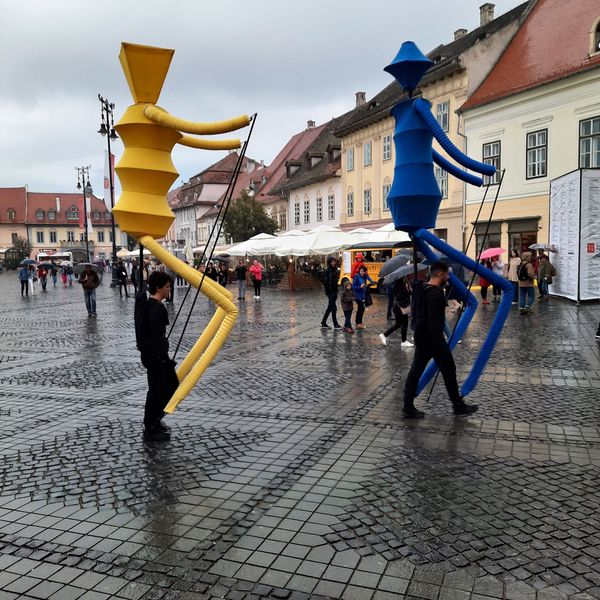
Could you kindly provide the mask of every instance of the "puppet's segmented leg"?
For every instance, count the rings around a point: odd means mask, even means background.
[[[466,396],[473,390],[489,359],[511,309],[513,293],[512,283],[481,265],[441,240],[429,231],[424,229],[419,229],[414,234],[418,248],[431,260],[438,259],[427,245],[430,245],[457,263],[478,274],[482,274],[486,279],[502,288],[503,294],[490,329],[478,354],[475,362],[461,388],[461,394]],[[468,293],[467,308],[460,319],[450,345],[452,349],[464,333],[473,316],[477,303],[474,297],[452,273],[451,278],[453,284],[464,293]],[[420,392],[436,371],[435,363],[431,363],[427,368],[420,381],[418,391]]]
[[[150,236],[143,236],[138,241],[151,251],[153,255],[194,287],[199,289],[208,298],[217,305],[217,312],[178,370],[178,376],[181,383],[165,408],[165,412],[172,413],[180,402],[184,399],[213,360],[218,352],[225,342],[236,321],[238,310],[232,300],[232,294],[227,290],[212,280],[188,265],[168,252]]]

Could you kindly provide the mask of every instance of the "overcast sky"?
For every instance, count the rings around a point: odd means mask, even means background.
[[[392,80],[382,68],[392,60],[404,40],[414,40],[425,54],[439,44],[450,42],[457,28],[475,29],[479,24],[479,0],[419,0],[303,0],[295,3],[283,0],[217,0],[213,1],[107,0],[98,1],[34,0],[23,2],[0,0],[3,29],[0,39],[0,188],[27,185],[30,191],[63,192],[76,191],[75,166],[92,165],[92,188],[101,196],[105,140],[97,132],[100,121],[99,93],[116,103],[115,115],[119,118],[132,100],[117,58],[121,41],[175,48],[176,52],[158,104],[178,116],[192,120],[219,120],[243,113],[258,113],[258,119],[247,154],[268,164],[291,136],[305,128],[307,119],[322,123],[353,108],[355,91],[363,90],[369,99]],[[174,187],[220,158],[224,154],[178,147],[172,155],[180,176]],[[496,0],[496,16],[520,4],[516,0]],[[118,160],[123,148],[118,141],[114,150]]]

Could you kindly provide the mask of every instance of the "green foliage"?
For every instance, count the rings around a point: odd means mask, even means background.
[[[24,237],[17,236],[13,242],[13,248],[15,249],[17,258],[19,262],[25,259],[30,257],[32,250],[32,244]]]
[[[245,191],[243,191],[239,198],[232,203],[228,210],[223,227],[223,232],[228,243],[238,243],[246,240],[260,233],[274,234],[278,228],[277,222],[268,215],[263,205]]]

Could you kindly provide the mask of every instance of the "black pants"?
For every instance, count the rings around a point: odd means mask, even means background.
[[[254,295],[256,296],[260,296],[261,290],[261,280],[256,280],[258,279],[254,278],[251,280],[253,281],[254,291]]]
[[[327,294],[328,302],[327,308],[321,321],[322,324],[325,324],[330,314],[331,314],[334,327],[340,326],[337,320],[337,306],[336,308],[337,293]]]
[[[25,293],[25,295],[28,296],[29,287],[28,286],[28,281],[26,280],[24,281],[22,280],[20,281],[21,285],[21,294],[22,296],[24,291]]]
[[[487,294],[488,288],[487,286],[485,287],[481,287],[480,292],[481,290],[481,296],[483,300],[486,300],[487,298]]]
[[[360,300],[356,300],[357,304],[356,323],[358,325],[362,324],[362,321],[365,310],[365,305],[364,301]]]
[[[121,280],[119,280],[117,284],[119,288],[120,297],[122,297],[123,293],[123,289],[125,292],[125,296],[129,298],[129,296],[127,288],[127,283]]]
[[[453,404],[459,403],[461,399],[456,376],[456,366],[451,352],[446,342],[441,340],[433,344],[427,339],[426,335],[415,333],[415,353],[412,365],[407,377],[404,390],[404,403],[405,407],[413,407],[414,398],[415,398],[419,381],[429,361],[433,358],[435,361],[442,375],[450,399]]]
[[[406,341],[409,321],[408,315],[403,314],[399,306],[393,305],[392,309],[394,314],[395,320],[395,324],[385,331],[384,335],[386,338],[392,333],[401,328],[401,332],[402,342]]]
[[[172,360],[162,363],[142,359],[142,363],[147,370],[148,388],[145,407],[144,422],[145,427],[149,429],[157,425],[164,415],[164,409],[173,394],[178,387],[179,383],[175,369],[175,364]]]
[[[501,296],[502,292],[502,288],[498,285],[493,284],[492,286],[493,288],[493,295],[494,297]]]

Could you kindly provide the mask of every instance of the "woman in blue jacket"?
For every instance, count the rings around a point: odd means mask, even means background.
[[[365,302],[367,289],[370,285],[375,283],[370,277],[367,272],[367,268],[365,266],[361,266],[357,274],[354,276],[352,286],[358,307],[356,317],[356,329],[364,329],[365,327],[362,322],[365,309]]]

